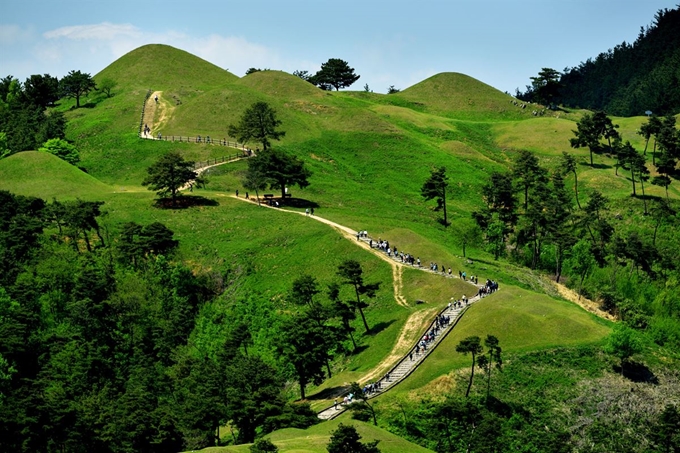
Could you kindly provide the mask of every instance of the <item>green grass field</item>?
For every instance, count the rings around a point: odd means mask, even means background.
[[[501,290],[472,305],[455,328],[419,368],[405,381],[397,386],[392,394],[387,394],[384,398],[389,399],[412,391],[427,390],[428,384],[458,369],[469,367],[470,357],[456,352],[455,347],[463,339],[469,336],[478,336],[483,339],[489,334],[497,337],[505,353],[521,352],[567,346],[577,346],[601,342],[610,330],[610,323],[594,316],[572,303],[512,286],[502,286]]]
[[[494,259],[477,244],[467,245],[472,264],[462,257],[461,227],[482,204],[479,193],[490,171],[507,171],[517,149],[533,150],[547,167],[554,168],[563,150],[577,155],[581,202],[592,189],[604,189],[614,201],[628,199],[631,187],[625,171],[616,177],[612,159],[597,155],[594,160],[607,168],[591,169],[587,149],[572,150],[568,143],[581,112],[549,112],[543,117],[532,116],[533,105],[521,110],[510,97],[475,79],[456,73],[439,74],[394,95],[354,92],[324,92],[287,73],[266,70],[241,78],[189,54],[167,46],[153,45],[137,49],[103,70],[95,79],[110,77],[119,83],[110,99],[96,92],[80,102],[87,107],[73,110],[73,102],[63,100],[59,107],[69,119],[67,134],[80,151],[86,173],[50,155],[26,151],[0,161],[0,189],[51,199],[79,198],[105,200],[103,224],[115,232],[122,222],[164,222],[181,243],[179,257],[198,271],[227,267],[243,270],[242,294],[255,294],[270,305],[252,309],[259,320],[255,342],[261,346],[272,342],[266,327],[277,318],[268,308],[286,311],[285,297],[294,279],[305,273],[315,276],[323,286],[336,279],[335,270],[346,258],[361,261],[368,281],[381,281],[383,286],[367,311],[368,323],[378,331],[364,336],[360,319],[355,324],[362,352],[336,360],[334,376],[318,388],[309,388],[310,394],[358,379],[386,358],[410,315],[416,311],[445,305],[452,296],[472,295],[475,289],[466,283],[408,269],[403,272],[403,294],[410,307],[399,307],[394,298],[391,268],[387,263],[355,246],[331,228],[303,216],[256,206],[233,199],[247,165],[244,161],[217,167],[207,172],[208,188],[192,193],[207,198],[206,205],[182,210],[162,210],[153,207],[154,194],[140,185],[148,167],[163,153],[179,150],[187,159],[201,161],[231,153],[235,150],[211,145],[143,140],[137,137],[141,108],[148,90],[162,92],[153,133],[226,137],[226,130],[253,101],[266,101],[276,109],[287,135],[277,146],[303,159],[313,173],[308,189],[291,188],[295,197],[317,202],[316,214],[357,230],[366,228],[373,238],[383,237],[400,250],[419,256],[426,267],[431,261],[458,271],[500,281],[503,290],[470,308],[460,325],[430,357],[394,394],[429,391],[429,385],[454,370],[466,367],[470,359],[455,353],[455,346],[464,336],[495,334],[506,352],[515,352],[598,343],[609,331],[609,326],[573,304],[530,290],[542,287],[533,273]],[[420,187],[433,167],[445,165],[450,173],[452,197],[448,201],[450,226],[446,229],[437,221],[442,215],[420,197]],[[322,451],[335,421],[302,432],[287,429],[271,437],[285,451]],[[360,424],[367,439],[380,435],[382,451],[422,451],[377,429]],[[641,151],[645,142],[635,132],[645,118],[614,118],[624,138]],[[647,193],[656,198],[664,195],[661,188],[647,185]],[[670,197],[680,196],[677,182],[669,188]],[[267,360],[275,361],[272,351],[261,350]],[[218,451],[248,451],[244,446]],[[208,341],[209,330],[196,333]]]
[[[335,420],[325,422],[311,427],[305,430],[290,428],[277,431],[267,436],[279,449],[280,453],[327,453],[326,447],[332,433],[340,423],[354,425],[361,437],[361,442],[379,441],[378,447],[382,453],[426,453],[432,451],[407,441],[378,427],[360,421],[350,420],[345,415]],[[213,447],[199,450],[206,453],[245,453],[249,451],[250,445],[240,445],[228,447]]]

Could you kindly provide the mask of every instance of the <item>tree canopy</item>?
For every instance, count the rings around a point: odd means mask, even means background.
[[[256,102],[245,111],[237,125],[230,125],[228,128],[229,135],[244,143],[254,140],[262,144],[264,150],[268,150],[271,144],[269,140],[279,140],[285,136],[285,132],[276,129],[283,123],[276,118],[276,111],[265,102]]]
[[[72,70],[64,77],[59,81],[60,90],[62,95],[76,100],[76,108],[80,108],[80,98],[96,88],[96,84],[90,73],[83,73],[79,70]]]
[[[58,138],[54,138],[45,142],[39,151],[52,154],[73,165],[77,165],[80,161],[80,157],[79,153],[75,147],[65,140]]]
[[[381,453],[377,445],[379,442],[378,440],[372,441],[365,444],[361,442],[361,436],[357,431],[355,427],[351,425],[345,425],[341,423],[336,430],[332,432],[327,448],[328,453]]]
[[[349,65],[346,61],[336,58],[332,58],[321,65],[321,69],[314,75],[313,80],[314,83],[321,86],[332,86],[337,90],[351,86],[354,83],[360,78]]]
[[[430,175],[421,188],[421,195],[427,201],[434,199],[436,199],[437,205],[434,210],[443,210],[443,225],[448,226],[446,203],[446,191],[449,184],[448,181],[448,177],[446,174],[446,168],[442,166],[438,168],[432,169]]]
[[[285,199],[286,188],[296,185],[301,188],[306,188],[309,184],[308,179],[312,174],[303,161],[280,150],[274,149],[269,149],[259,153],[248,160],[248,169],[244,180],[252,189],[261,189],[265,183],[269,185],[271,189],[281,189],[281,200]]]
[[[158,196],[162,198],[170,197],[174,206],[176,202],[178,191],[187,184],[197,179],[198,175],[193,169],[194,165],[194,161],[187,161],[177,152],[171,152],[162,156],[152,165],[147,170],[148,176],[142,181],[142,185],[149,186],[149,190],[155,190]]]

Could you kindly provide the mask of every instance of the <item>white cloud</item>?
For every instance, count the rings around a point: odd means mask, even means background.
[[[238,75],[243,75],[248,68],[255,67],[278,69],[283,61],[275,51],[263,45],[251,42],[242,37],[213,34],[197,37],[171,30],[158,33],[144,31],[130,24],[116,24],[104,22],[99,24],[80,25],[63,27],[45,32],[41,41],[34,49],[34,56],[43,61],[64,61],[75,67],[83,67],[96,72],[126,53],[146,44],[167,44],[189,52]]]
[[[100,40],[109,41],[123,37],[138,37],[144,34],[138,28],[130,24],[113,24],[108,22],[104,22],[99,24],[82,25],[62,27],[57,29],[46,32],[42,35],[47,39],[55,39],[64,38],[74,40]]]

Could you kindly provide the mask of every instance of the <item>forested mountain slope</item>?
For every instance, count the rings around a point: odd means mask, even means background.
[[[648,110],[658,115],[675,114],[680,110],[680,8],[670,10],[666,9],[657,12],[651,25],[646,28],[642,28],[638,37],[633,44],[624,42],[573,68],[565,70],[560,79],[562,86],[560,92],[561,102],[567,106],[598,110],[603,110],[610,114],[620,116],[631,116],[642,115]]]

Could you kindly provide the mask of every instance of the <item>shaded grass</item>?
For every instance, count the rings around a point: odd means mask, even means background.
[[[324,422],[304,430],[293,428],[289,428],[276,431],[266,436],[278,447],[281,453],[327,453],[326,447],[332,433],[340,423],[354,425],[361,437],[361,442],[368,442],[379,439],[378,447],[382,453],[426,453],[432,451],[407,441],[379,427],[355,420],[349,420],[344,417],[338,419]],[[199,450],[208,453],[244,453],[249,451],[250,445],[244,445],[228,447],[213,447]]]

